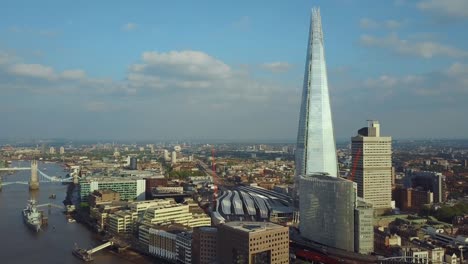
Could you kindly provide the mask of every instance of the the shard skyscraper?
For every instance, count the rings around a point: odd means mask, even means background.
[[[325,58],[323,34],[321,20],[320,10],[316,8],[312,8],[312,13],[307,50],[301,107],[298,131],[297,144],[295,156],[296,165],[295,184],[296,195],[298,194],[299,186],[299,179],[300,175],[325,172],[334,177],[338,177],[336,150],[330,102]]]

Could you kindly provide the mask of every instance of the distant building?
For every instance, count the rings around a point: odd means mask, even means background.
[[[54,147],[50,147],[49,152],[49,154],[53,154],[52,155],[56,153],[56,151]]]
[[[88,201],[88,195],[96,190],[112,190],[120,194],[120,200],[135,200],[133,199],[141,200],[145,200],[145,180],[140,178],[130,178],[108,177],[90,177],[88,178],[80,179],[79,184],[79,195],[82,201]]]
[[[102,189],[104,190],[96,190],[92,192],[89,196],[88,201],[90,206],[93,207],[103,204],[111,203],[115,201],[120,201],[120,195],[118,192],[111,190],[106,189],[108,190]]]
[[[357,185],[358,196],[373,204],[374,213],[381,214],[391,209],[391,194],[392,172],[392,137],[380,137],[380,125],[378,121],[369,121],[368,127],[363,128],[358,131],[358,135],[352,138],[352,164],[356,164],[355,177],[355,181]]]
[[[194,228],[192,236],[192,264],[207,264],[216,263],[217,258],[218,236],[218,229],[214,227],[202,227]]]
[[[60,154],[62,155],[65,154],[65,148],[62,146],[61,145],[59,152],[60,150]]]
[[[169,151],[166,149],[164,149],[163,152],[164,160],[166,161],[170,161],[171,159],[170,154],[169,156]]]
[[[130,157],[130,162],[129,169],[132,170],[137,170],[137,158],[135,157]]]
[[[460,261],[456,254],[453,253],[452,255],[448,254],[447,253],[444,257],[444,261],[449,264],[458,264]]]
[[[410,188],[397,187],[393,191],[393,198],[395,202],[396,207],[403,211],[417,211],[421,209],[424,205],[433,203],[433,193],[429,191],[422,190]]]
[[[422,190],[429,191],[433,193],[435,199],[433,199],[435,203],[441,203],[445,202],[445,178],[442,174],[437,172],[407,170],[405,177],[405,187],[410,188],[422,188]]]
[[[336,177],[331,177],[324,173],[320,174],[317,173],[301,177],[300,186],[300,200],[299,204],[300,212],[300,217],[299,228],[302,236],[313,241],[316,241],[328,246],[350,251],[354,251],[354,214],[356,197],[355,184],[351,181]]]
[[[177,162],[177,153],[178,152],[174,151],[173,150],[171,158],[171,162],[172,164],[176,164]]]
[[[289,263],[289,229],[290,228],[267,222],[229,222],[218,227],[218,255],[219,263],[270,263],[274,264],[285,263]]]
[[[153,188],[160,186],[162,187],[167,186],[168,180],[168,179],[163,176],[165,175],[159,175],[157,176],[145,177],[146,183],[145,193],[146,199],[151,199],[152,195],[152,192]]]
[[[407,247],[403,247],[402,250],[402,255],[403,257],[407,257],[406,261],[410,261],[410,263],[429,263],[429,254],[428,250],[426,250],[418,248]]]

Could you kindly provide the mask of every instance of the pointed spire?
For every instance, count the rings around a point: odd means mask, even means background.
[[[323,45],[323,37],[322,24],[321,20],[320,9],[316,7],[315,7],[313,8],[312,8],[311,28],[311,41],[318,39]]]

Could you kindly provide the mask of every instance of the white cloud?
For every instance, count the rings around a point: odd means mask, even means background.
[[[61,77],[67,79],[83,79],[87,76],[86,75],[85,71],[81,70],[77,69],[79,70],[66,70],[62,72]]]
[[[386,21],[385,22],[385,26],[389,29],[394,30],[400,28],[402,24],[403,23],[395,20],[388,20]]]
[[[364,29],[372,29],[385,28],[391,30],[395,30],[401,27],[404,23],[404,22],[399,21],[391,19],[380,22],[370,18],[361,18],[359,22],[360,27]]]
[[[372,19],[368,18],[361,18],[359,22],[360,27],[366,29],[375,29],[379,27],[380,26],[378,22]]]
[[[138,25],[135,23],[129,22],[131,23],[128,23],[122,26],[122,30],[125,31],[131,31],[137,29]]]
[[[421,0],[417,5],[418,8],[423,11],[428,12],[440,17],[451,18],[468,18],[468,1],[464,0]]]
[[[232,73],[231,68],[223,62],[203,52],[187,50],[188,51],[171,51],[166,53],[152,52],[144,52],[142,56],[143,64],[138,64],[131,66],[131,70],[135,72],[152,72],[168,76],[175,74],[198,79],[202,79],[207,77],[212,78],[222,78],[229,77]]]
[[[391,50],[391,51],[399,54],[416,56],[424,58],[430,58],[438,56],[458,58],[463,57],[468,57],[468,51],[463,50],[436,42],[430,41],[411,42],[411,41],[401,39],[395,34],[391,34],[385,37],[378,37],[367,35],[362,35],[360,39],[361,44],[365,46],[372,47],[377,47]]]
[[[48,79],[52,79],[56,77],[55,73],[53,69],[53,68],[39,64],[28,64],[18,63],[20,64],[15,64],[10,67],[9,70],[10,73],[21,76]]]
[[[292,65],[286,62],[273,62],[269,63],[266,63],[261,65],[262,68],[266,70],[270,71],[274,73],[281,73],[289,71],[292,67]]]

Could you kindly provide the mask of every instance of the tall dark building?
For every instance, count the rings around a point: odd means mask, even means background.
[[[444,176],[440,173],[436,172],[424,171],[416,171],[410,170],[406,172],[404,183],[405,183],[405,187],[410,188],[417,188],[421,189],[425,191],[429,191],[433,193],[433,203],[441,203],[445,201],[445,185]]]
[[[137,170],[137,158],[135,157],[131,157],[130,160],[130,167],[129,165],[130,170]]]

